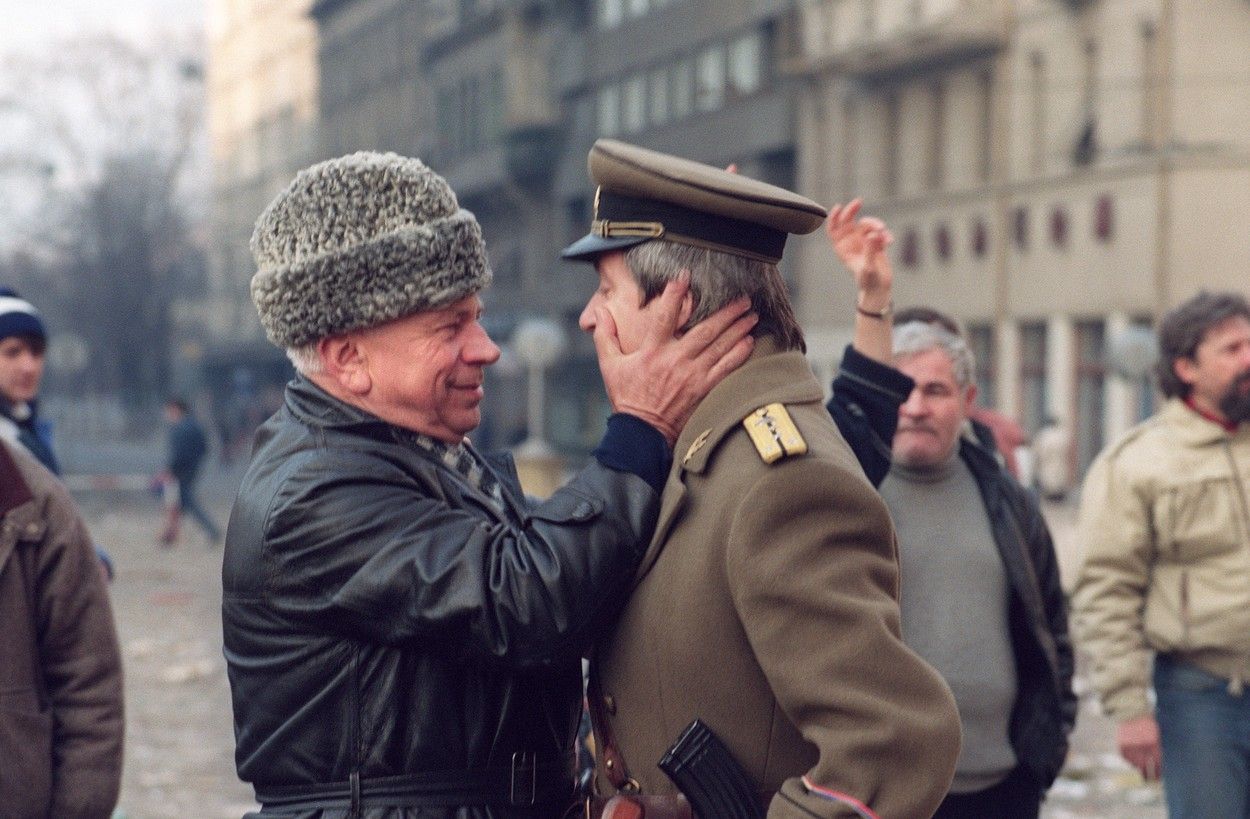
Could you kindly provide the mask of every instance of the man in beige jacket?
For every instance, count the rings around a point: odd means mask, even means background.
[[[1119,721],[1118,740],[1121,753],[1149,779],[1162,774],[1171,818],[1250,816],[1250,650],[1250,514],[1246,478],[1250,476],[1250,331],[1250,305],[1237,293],[1200,293],[1165,316],[1160,327],[1159,382],[1168,400],[1159,413],[1104,450],[1091,468],[1083,489],[1079,534],[1086,553],[1075,594],[1077,632],[1093,659],[1093,679],[1106,711]],[[1148,692],[1152,682],[1157,696],[1153,707]]]

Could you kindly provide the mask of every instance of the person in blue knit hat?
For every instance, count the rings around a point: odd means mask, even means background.
[[[59,475],[61,471],[52,447],[50,424],[37,416],[37,397],[43,373],[47,338],[42,318],[34,306],[7,288],[0,288],[0,439],[21,444],[52,472]]]
[[[47,340],[47,333],[40,313],[31,303],[22,298],[11,288],[0,287],[0,440],[19,445],[28,451],[48,470],[59,477],[61,469],[53,448],[50,423],[37,415],[37,399],[44,369]],[[111,580],[114,574],[112,559],[97,545],[96,550],[106,577]]]

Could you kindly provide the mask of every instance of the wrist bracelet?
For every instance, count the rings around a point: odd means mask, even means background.
[[[871,318],[881,320],[885,320],[892,314],[893,308],[892,299],[882,310],[876,312],[868,310],[857,304],[856,311],[861,315]]]

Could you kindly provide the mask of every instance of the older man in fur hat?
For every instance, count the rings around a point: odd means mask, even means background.
[[[262,427],[229,524],[223,567],[224,643],[233,698],[239,775],[255,785],[261,816],[490,817],[557,818],[572,801],[572,754],[582,695],[579,653],[619,601],[651,534],[674,440],[707,390],[746,359],[752,345],[747,300],[737,300],[677,340],[673,335],[687,285],[679,281],[666,288],[637,345],[625,351],[606,325],[594,337],[613,414],[592,463],[544,504],[527,505],[510,461],[486,459],[466,437],[479,423],[484,371],[500,354],[482,327],[480,292],[491,282],[479,226],[442,179],[418,160],[364,152],[323,163],[303,171],[261,216],[251,243],[258,267],[252,294],[270,339],[287,350],[297,369],[281,410]]]

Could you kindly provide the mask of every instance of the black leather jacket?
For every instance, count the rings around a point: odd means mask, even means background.
[[[1019,688],[1009,727],[1010,741],[1020,764],[1043,791],[1050,786],[1061,769],[1068,749],[1068,738],[1077,717],[1078,701],[1072,689],[1074,664],[1066,604],[1051,536],[1034,498],[1009,476],[992,452],[965,437],[960,441],[960,455],[975,478],[984,502],[994,539],[1003,561],[1011,591],[1009,618]]]
[[[367,817],[558,817],[571,795],[571,757],[581,702],[580,654],[595,626],[619,604],[658,512],[658,495],[641,477],[592,464],[549,500],[528,510],[510,462],[499,468],[507,510],[501,513],[456,473],[414,443],[408,433],[330,397],[300,377],[287,387],[285,406],[262,427],[230,520],[223,564],[224,648],[232,691],[239,776],[262,792],[329,784],[342,789],[360,780]],[[517,778],[523,791],[516,803],[426,806],[368,798],[371,782],[397,774],[457,778],[487,772],[508,784],[518,754],[532,754],[546,767],[558,766],[557,781],[539,775],[538,795],[525,792],[534,773],[523,764]],[[266,808],[264,816],[343,816],[344,809],[277,810]]]

